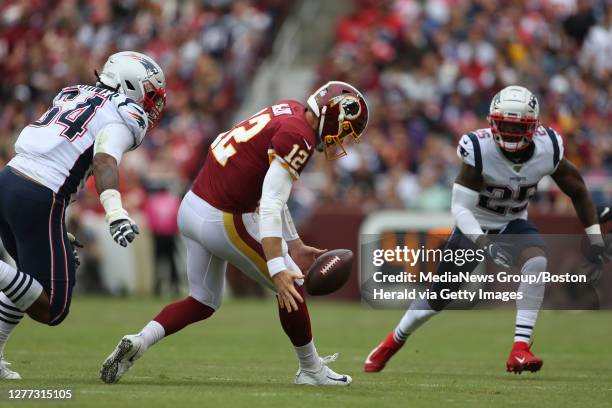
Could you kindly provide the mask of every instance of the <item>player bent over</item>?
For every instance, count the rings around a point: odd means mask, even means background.
[[[563,157],[562,138],[553,129],[539,126],[539,106],[536,98],[528,89],[518,86],[510,86],[500,91],[491,101],[489,118],[490,127],[465,134],[460,140],[457,151],[463,163],[453,188],[452,205],[456,226],[446,245],[447,249],[483,248],[495,263],[505,268],[518,265],[523,275],[535,275],[547,270],[547,260],[544,249],[544,243],[537,230],[527,219],[527,204],[535,192],[538,182],[549,174],[563,192],[571,198],[578,217],[585,227],[591,243],[591,260],[600,264],[608,260],[596,210],[582,178],[575,167]],[[544,365],[542,359],[535,356],[530,349],[530,340],[543,299],[545,288],[543,283],[521,283],[519,289],[524,298],[516,301],[517,308],[514,341],[506,366],[508,372],[537,371]],[[450,300],[424,300],[413,302],[395,329],[367,357],[364,368],[366,372],[378,372],[401,347],[409,336],[430,318],[446,307]],[[449,262],[441,262],[438,267],[438,274],[448,271],[473,271],[478,263],[467,264],[460,268]],[[459,290],[460,284],[434,283],[433,290],[438,293],[443,289]]]
[[[66,232],[65,209],[92,171],[112,236],[120,245],[125,246],[134,239],[139,230],[122,206],[118,186],[118,165],[124,153],[139,146],[148,130],[157,125],[165,103],[165,80],[161,68],[148,56],[133,52],[120,52],[109,57],[95,85],[77,85],[63,88],[54,99],[51,106],[40,118],[23,129],[15,145],[16,155],[0,173],[0,237],[4,246],[16,263],[17,269],[0,260],[0,357],[8,337],[25,313],[39,322],[53,326],[60,324],[68,314],[75,277],[76,261],[73,245],[74,237]],[[19,379],[21,375],[8,369],[5,360],[0,361],[0,378]]]
[[[179,227],[186,247],[189,297],[168,305],[136,335],[126,335],[103,364],[100,378],[107,383],[116,382],[148,348],[166,336],[170,335],[195,322],[209,318],[221,305],[226,264],[230,262],[253,279],[277,293],[281,325],[294,346],[300,365],[295,380],[296,384],[345,386],[351,384],[351,376],[334,373],[326,364],[336,358],[320,358],[313,342],[309,313],[303,298],[302,273],[322,251],[303,244],[296,231],[286,204],[294,181],[298,178],[315,149],[324,152],[329,160],[347,154],[341,143],[348,137],[357,142],[367,124],[368,112],[362,93],[344,82],[329,82],[309,97],[306,106],[289,99],[265,108],[227,132],[220,134],[211,146],[204,166],[181,205],[178,217]]]

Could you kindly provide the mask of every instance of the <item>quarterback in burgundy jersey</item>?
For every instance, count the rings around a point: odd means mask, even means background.
[[[294,181],[298,179],[314,150],[324,152],[329,161],[347,155],[342,143],[348,138],[357,143],[367,124],[368,110],[364,97],[359,91],[347,83],[332,81],[321,87],[309,97],[306,105],[290,100],[281,101],[265,108],[218,136],[211,146],[204,166],[181,205],[178,217],[179,227],[186,247],[189,297],[168,305],[136,335],[125,335],[102,365],[101,378],[106,383],[116,382],[147,349],[164,337],[176,332],[190,324],[210,317],[221,306],[226,265],[230,262],[254,280],[277,293],[281,325],[294,346],[299,362],[299,368],[295,378],[295,384],[346,386],[352,382],[351,376],[336,373],[327,366],[337,355],[321,358],[313,343],[309,313],[303,297],[303,273],[323,251],[304,244],[297,233],[286,204]]]
[[[317,138],[315,132],[305,117],[306,107],[296,101],[287,100],[268,107],[236,126],[231,131],[220,134],[211,146],[204,166],[194,183],[191,191],[215,207],[224,211],[236,213],[254,212],[261,197],[263,182],[269,167],[271,158],[278,157],[294,179],[298,178],[317,144]]]

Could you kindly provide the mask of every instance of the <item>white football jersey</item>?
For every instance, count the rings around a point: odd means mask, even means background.
[[[477,206],[472,212],[483,229],[500,229],[513,220],[521,218],[527,220],[527,209],[530,198],[536,193],[537,185],[542,178],[554,172],[563,156],[563,144],[560,135],[552,129],[539,126],[533,138],[535,149],[533,155],[529,160],[523,163],[515,163],[507,159],[495,143],[490,128],[480,129],[463,135],[459,142],[457,154],[465,163],[477,169],[482,175],[484,181]]]
[[[119,132],[126,138],[130,138],[131,150],[140,145],[146,132],[148,124],[147,116],[139,105],[124,95],[105,89],[87,85],[77,85],[62,89],[54,99],[50,108],[40,118],[23,129],[15,145],[16,156],[7,164],[56,192],[68,198],[80,189],[90,174],[96,138],[106,126],[113,125],[113,134]]]

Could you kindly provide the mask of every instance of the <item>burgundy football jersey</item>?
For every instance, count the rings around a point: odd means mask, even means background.
[[[305,119],[305,106],[296,101],[286,100],[265,108],[228,131],[219,135],[210,147],[206,161],[192,187],[193,192],[216,208],[227,212],[244,213],[255,211],[261,197],[263,181],[272,158],[278,157],[294,179],[298,178],[309,159],[316,144],[316,136],[314,131]]]

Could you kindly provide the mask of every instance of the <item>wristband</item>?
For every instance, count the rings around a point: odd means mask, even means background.
[[[121,198],[121,194],[117,190],[113,189],[107,189],[100,194],[100,199],[101,203],[104,208],[106,213],[111,213],[115,211],[123,209],[122,204]]]
[[[267,261],[267,265],[270,276],[272,277],[282,271],[287,269],[287,267],[283,258],[284,257],[277,257]]]
[[[585,228],[585,231],[588,237],[591,244],[596,245],[605,246],[601,230],[601,228],[599,224],[595,224]]]

